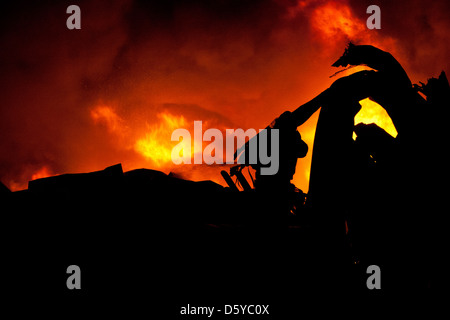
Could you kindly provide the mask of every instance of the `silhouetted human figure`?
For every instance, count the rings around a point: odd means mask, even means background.
[[[377,261],[388,269],[388,286],[419,288],[427,281],[423,272],[419,275],[412,272],[409,263],[414,260],[417,270],[426,270],[431,260],[428,253],[431,235],[439,226],[430,222],[436,219],[435,213],[429,213],[429,198],[439,203],[437,182],[444,171],[445,166],[440,161],[441,157],[430,156],[442,149],[444,138],[448,136],[433,111],[443,114],[448,113],[450,90],[444,74],[419,88],[413,87],[406,73],[398,62],[388,53],[371,46],[355,46],[350,44],[345,53],[333,66],[343,66],[364,64],[376,70],[358,72],[335,81],[331,87],[309,102],[300,107],[292,113],[297,125],[301,125],[321,106],[314,144],[308,199],[308,205],[313,208],[323,240],[323,248],[327,254],[335,252],[343,253],[345,219],[349,219],[358,236],[355,242],[359,242],[359,253],[367,264]],[[354,128],[354,116],[360,108],[358,101],[369,97],[387,110],[399,135],[394,139],[375,125],[359,125]],[[418,186],[425,186],[435,191],[425,191],[426,197],[419,195]],[[430,144],[436,146],[429,153],[424,151],[423,147]],[[356,141],[351,140],[354,129],[358,136]],[[428,96],[426,100],[418,94],[419,90]],[[416,282],[409,281],[415,276]]]

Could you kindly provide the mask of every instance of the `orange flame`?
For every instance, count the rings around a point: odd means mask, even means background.
[[[383,129],[388,133],[394,137],[398,136],[397,135],[397,131],[391,119],[384,108],[383,108],[377,103],[367,98],[360,101],[362,108],[355,117],[355,124],[362,123],[368,124],[370,123],[374,123]]]
[[[27,189],[28,185],[28,181],[36,180],[37,179],[49,177],[56,174],[47,166],[42,166],[40,169],[36,170],[30,168],[26,170],[20,178],[20,179],[16,180],[12,180],[8,181],[8,186],[11,191],[18,191]]]

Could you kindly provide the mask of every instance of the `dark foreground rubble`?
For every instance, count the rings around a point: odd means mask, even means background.
[[[0,190],[4,287],[8,293],[8,302],[22,301],[27,297],[42,307],[42,301],[69,306],[73,304],[107,306],[108,313],[121,308],[128,312],[143,308],[168,309],[165,319],[177,318],[180,304],[193,303],[270,303],[280,314],[303,313],[298,303],[307,305],[310,298],[355,305],[366,298],[408,296],[438,293],[444,287],[445,263],[448,253],[445,217],[448,175],[446,151],[448,132],[446,124],[450,102],[450,89],[445,73],[419,86],[413,85],[399,63],[388,53],[371,46],[350,45],[335,66],[366,65],[372,68],[340,79],[314,99],[291,112],[282,113],[266,130],[279,129],[283,138],[280,148],[282,169],[278,175],[263,177],[259,172],[261,164],[252,165],[256,172],[255,190],[248,183],[244,191],[238,191],[228,173],[222,173],[230,187],[225,188],[210,181],[187,181],[155,170],[143,169],[124,172],[120,164],[95,172],[80,174],[68,174],[31,181],[27,190],[12,193],[1,183]],[[305,156],[308,149],[296,129],[321,107],[314,143],[309,194],[302,193],[290,183],[297,159]],[[360,108],[358,101],[369,97],[386,109],[399,134],[394,138],[374,124],[354,124],[354,116]],[[82,290],[68,290],[66,268],[77,264],[82,271]],[[368,266],[377,265],[381,271],[381,290],[370,290],[367,285]],[[292,203],[292,190],[300,201]],[[239,170],[235,168],[230,173],[239,176]],[[357,136],[355,141],[350,138],[354,131]]]

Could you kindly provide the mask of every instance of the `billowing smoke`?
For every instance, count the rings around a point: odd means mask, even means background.
[[[169,1],[76,1],[81,9],[81,30],[67,30],[66,25],[68,2],[25,2],[2,9],[0,40],[3,48],[0,52],[1,105],[0,110],[0,180],[14,190],[25,188],[28,180],[52,174],[93,171],[121,162],[126,170],[141,167],[155,168],[166,172],[178,170],[193,179],[213,179],[220,183],[219,169],[202,165],[181,168],[146,156],[159,146],[169,149],[171,121],[176,120],[190,128],[195,120],[201,120],[212,128],[263,128],[284,111],[294,109],[328,87],[336,79],[327,77],[336,72],[330,66],[341,54],[349,41],[373,44],[392,52],[401,62],[414,81],[425,81],[426,77],[435,76],[442,70],[449,71],[450,36],[447,32],[450,22],[447,16],[450,5],[445,1],[378,1],[382,15],[382,30],[369,30],[365,27],[366,9],[372,1],[307,1],[303,0],[221,1]],[[310,154],[298,164],[295,183],[307,191]],[[299,128],[311,151],[316,117]],[[139,140],[144,141],[139,150]]]

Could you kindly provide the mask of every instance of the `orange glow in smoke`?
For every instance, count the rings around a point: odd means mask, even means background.
[[[187,124],[185,118],[182,116],[174,116],[168,113],[159,113],[157,116],[160,122],[155,125],[151,126],[148,125],[148,130],[143,137],[137,140],[134,145],[134,150],[145,158],[150,160],[159,168],[164,165],[172,162],[171,154],[173,146],[178,142],[172,142],[171,139],[172,132],[176,129],[182,128],[186,128]],[[192,141],[184,141],[183,139],[182,144],[190,144]]]
[[[191,138],[194,138],[192,130],[192,121],[188,121],[183,115],[174,115],[166,111],[161,112],[156,115],[156,121],[150,124],[146,123],[144,129],[132,129],[123,118],[118,115],[114,108],[102,104],[91,110],[91,117],[95,124],[105,126],[107,131],[116,142],[118,148],[128,151],[134,151],[139,157],[135,162],[135,166],[153,168],[168,172],[174,168],[173,165],[171,155],[173,147],[179,143],[186,146],[182,148],[185,150],[192,141],[171,141],[171,135],[175,129],[184,128],[188,129],[191,133]],[[359,113],[355,116],[355,124],[362,122],[365,123],[374,123],[384,129],[390,134],[395,137],[397,132],[390,118],[384,109],[379,105],[369,99],[365,99],[360,101],[362,108]],[[308,121],[306,126],[309,130],[302,130],[302,137],[308,144],[312,150],[315,130],[315,126],[317,122],[318,112]],[[310,169],[309,165],[301,169],[298,167],[298,172],[302,172],[294,177],[294,183],[306,192],[309,179]],[[212,176],[211,173],[202,175],[198,175],[198,173],[192,173],[188,178],[196,180],[212,179],[217,182],[223,184],[223,181]],[[341,73],[345,76],[356,71],[359,71],[360,67],[356,67]],[[298,165],[303,161],[310,162],[311,158],[311,151],[305,159],[300,160]],[[191,144],[191,155],[193,158],[194,150]],[[204,128],[208,123],[204,121]],[[118,137],[122,138],[117,140]]]
[[[243,3],[239,10],[223,12],[218,10],[222,5],[191,5],[157,6],[144,13],[138,2],[130,2],[130,12],[114,5],[98,16],[98,5],[87,4],[92,15],[83,21],[91,24],[90,31],[68,41],[65,33],[53,33],[54,19],[43,20],[41,15],[25,9],[30,25],[6,24],[11,35],[4,39],[8,50],[3,53],[9,66],[3,74],[5,86],[1,122],[0,180],[13,191],[24,189],[30,180],[67,172],[73,173],[94,171],[121,162],[125,171],[140,168],[154,168],[166,173],[173,172],[186,179],[199,180],[210,179],[224,185],[218,166],[174,165],[171,160],[172,149],[180,141],[170,141],[173,130],[184,127],[193,135],[193,120],[202,120],[204,133],[208,128],[219,128],[224,134],[226,128],[261,129],[286,110],[293,110],[326,89],[337,79],[367,68],[360,65],[327,77],[338,70],[331,67],[349,42],[372,45],[389,52],[403,65],[414,84],[448,67],[448,22],[444,2],[415,7],[412,15],[402,15],[402,21],[387,23],[388,9],[383,16],[383,29],[367,30],[365,6],[349,0],[275,0],[268,5],[248,6]],[[306,157],[298,161],[294,183],[307,193],[317,114],[298,129],[310,150]],[[355,116],[355,123],[375,123],[393,136],[398,135],[391,120],[383,108],[368,99],[363,99],[361,111]],[[36,59],[36,55],[50,58],[57,51],[57,59]],[[158,16],[153,10],[169,11]],[[425,21],[431,23],[428,29],[421,26]],[[154,17],[155,21],[146,18],[147,13]],[[57,12],[50,6],[44,10]],[[213,15],[220,12],[220,20]]]
[[[356,18],[353,15],[350,8],[340,3],[329,2],[317,8],[312,12],[311,23],[317,30],[319,30],[324,38],[336,38],[344,35],[349,38],[353,38],[359,34],[365,31],[365,26]]]

